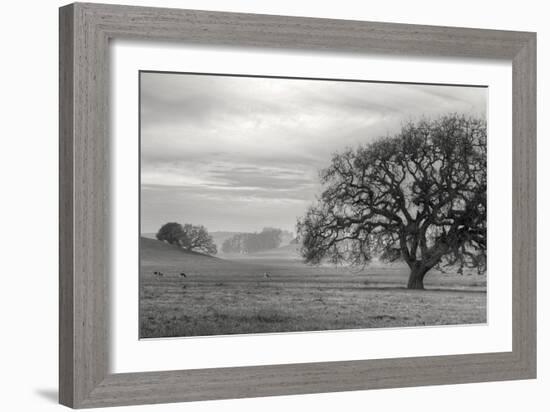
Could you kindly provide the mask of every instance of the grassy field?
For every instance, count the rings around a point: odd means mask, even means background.
[[[329,266],[313,267],[303,264],[296,253],[296,247],[291,245],[264,253],[215,257],[189,252],[155,240],[141,238],[140,298],[140,334],[142,338],[236,334],[414,326],[486,323],[486,276],[443,274],[436,271],[427,275],[424,291],[413,291],[405,289],[408,271],[403,265],[372,265],[361,271],[357,271]],[[161,271],[165,276],[154,276],[153,271]],[[269,279],[262,277],[266,271],[271,275]],[[186,278],[179,275],[182,271],[186,273]]]

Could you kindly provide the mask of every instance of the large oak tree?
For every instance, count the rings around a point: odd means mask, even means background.
[[[453,265],[461,272],[466,267],[486,271],[486,194],[487,184],[486,121],[455,115],[449,115],[433,121],[426,120],[404,126],[399,134],[392,137],[381,138],[371,143],[333,155],[330,166],[320,172],[324,189],[316,205],[312,206],[297,224],[302,242],[302,254],[306,262],[317,264],[325,260],[340,263],[346,262],[356,265],[364,265],[374,257],[389,261],[404,260],[410,269],[408,289],[423,289],[425,274],[435,266]]]

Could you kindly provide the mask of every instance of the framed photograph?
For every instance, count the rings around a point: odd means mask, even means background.
[[[60,403],[75,408],[266,396],[533,378],[536,374],[536,37],[535,33],[76,3],[60,8]]]

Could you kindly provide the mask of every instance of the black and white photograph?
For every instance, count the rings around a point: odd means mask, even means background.
[[[480,324],[486,323],[487,165],[486,86],[391,83],[348,80],[289,78],[142,71],[140,75],[140,338],[151,338],[447,325]]]
[[[470,0],[446,4],[432,0],[355,1],[237,0],[32,1],[3,3],[2,125],[2,315],[2,410],[9,412],[59,412],[65,410],[164,412],[365,412],[547,412],[550,389],[550,310],[549,251],[550,165],[550,97],[550,46],[547,3],[529,0],[520,3]]]

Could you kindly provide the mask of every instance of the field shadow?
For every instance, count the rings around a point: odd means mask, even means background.
[[[38,389],[34,392],[42,398],[52,403],[56,403],[56,405],[59,401],[58,390],[54,389]]]
[[[438,292],[461,293],[486,293],[486,290],[480,289],[464,289],[449,287],[450,288],[438,287],[434,287],[426,286],[424,290],[409,289],[405,286],[396,286],[390,285],[386,286],[378,285],[363,285],[362,289],[367,290],[390,291],[398,291],[402,292],[406,291],[414,293],[431,292]]]
[[[444,292],[469,293],[486,293],[488,292],[484,289],[469,289],[449,288],[434,288],[428,287],[424,289],[427,291]]]

